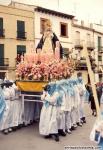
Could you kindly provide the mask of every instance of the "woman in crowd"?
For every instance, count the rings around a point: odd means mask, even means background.
[[[89,101],[91,105],[92,115],[96,117],[97,116],[96,107],[93,94],[91,85],[90,84],[89,82],[86,86],[87,89],[89,93]],[[100,107],[100,101],[102,94],[102,87],[97,85],[96,84],[96,88],[98,100],[99,105]]]

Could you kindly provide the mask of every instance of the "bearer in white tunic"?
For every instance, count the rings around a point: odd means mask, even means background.
[[[83,81],[82,77],[78,77],[77,81],[78,91],[79,89],[80,101],[79,109],[80,111],[80,118],[82,123],[86,123],[86,120],[84,110],[84,103],[86,100],[86,89],[84,84]]]
[[[12,87],[11,87],[12,101],[14,103],[13,108],[13,112],[12,125],[13,128],[11,128],[15,131],[17,128],[19,124],[19,121],[21,109],[20,104],[21,106],[21,99],[19,99],[19,94],[18,87],[13,83]]]
[[[3,91],[1,87],[3,82],[0,78],[0,123],[1,123],[4,113],[6,105],[5,102]]]
[[[13,129],[16,130],[16,128],[18,125],[19,111],[18,104],[18,100],[17,102],[18,97],[16,93],[17,87],[14,83],[12,86],[12,98],[14,101],[13,100],[14,104],[13,118],[13,122],[12,120],[13,124],[12,122],[13,126]]]
[[[69,135],[71,133],[70,128],[71,130],[71,119],[70,115],[71,111],[71,102],[70,93],[70,89],[68,87],[68,81],[67,80],[63,80],[61,85],[62,87],[62,89],[64,93],[63,100],[63,104],[62,108],[65,113],[65,130]]]
[[[63,126],[64,126],[62,122],[63,121],[65,120],[62,120],[63,116],[63,112],[61,110],[61,105],[60,101],[62,101],[62,99],[60,97],[61,94],[58,91],[58,89],[56,89],[56,84],[52,84],[50,85],[49,85],[47,90],[43,92],[42,99],[43,101],[44,99],[44,103],[41,111],[40,119],[39,130],[41,135],[48,136],[48,137],[53,136],[55,140],[55,141],[59,141],[59,137],[58,132],[63,136],[67,135],[63,132]]]
[[[9,88],[6,88],[5,85],[3,91],[6,104],[6,106],[4,114],[2,121],[0,130],[4,131],[5,135],[6,134],[8,133],[9,123],[8,125],[9,120],[8,122],[9,118],[8,120],[9,116],[10,108],[10,92]]]
[[[71,79],[69,82],[69,84],[68,89],[71,101],[71,111],[70,115],[71,119],[71,131],[76,129],[77,127],[76,120],[75,107],[75,93],[74,84],[74,80]]]
[[[58,130],[57,115],[57,109],[56,104],[58,95],[59,95],[57,91],[54,90],[56,90],[56,86],[55,84],[53,85],[49,85],[47,91],[44,91],[42,96],[41,99],[44,100],[44,103],[42,108],[40,117],[39,130],[40,134],[46,136],[50,136],[51,134],[55,136],[55,140],[58,141],[59,141]]]
[[[56,81],[57,86],[56,89],[59,94],[58,98],[57,99],[57,115],[58,127],[58,131],[59,135],[64,136],[66,136],[65,129],[65,109],[64,111],[66,98],[65,96],[65,92],[62,85],[62,81],[58,81],[57,83]]]
[[[74,108],[75,112],[74,110],[76,122],[78,126],[82,126],[82,124],[80,118],[80,112],[79,108],[80,104],[80,96],[77,84],[77,82],[78,81],[74,80],[74,89],[75,95]]]

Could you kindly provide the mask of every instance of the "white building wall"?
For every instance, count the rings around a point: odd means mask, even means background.
[[[71,48],[72,46],[72,38],[71,40],[72,35],[71,24],[71,20],[62,18],[63,17],[59,17],[54,15],[44,14],[46,13],[35,12],[35,47],[36,47],[39,41],[42,36],[42,34],[40,32],[40,18],[45,18],[50,20],[52,24],[52,29],[54,33],[55,31],[55,33],[59,39],[61,43],[64,48]],[[66,38],[60,37],[60,22],[67,23],[68,23],[68,38]]]

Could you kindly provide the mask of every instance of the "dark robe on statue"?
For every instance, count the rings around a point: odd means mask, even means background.
[[[55,33],[53,33],[53,36],[51,40],[52,40],[52,45],[54,53],[55,51],[56,45],[56,41],[60,41],[59,40]],[[43,35],[40,40],[40,41],[37,46],[36,51],[38,49],[42,49],[43,45],[44,45],[45,39],[42,37],[45,35]],[[63,58],[63,49],[61,43],[60,46],[60,58]]]

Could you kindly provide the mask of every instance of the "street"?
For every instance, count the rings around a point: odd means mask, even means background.
[[[38,123],[34,123],[33,125],[26,127],[24,127],[18,130],[7,135],[2,135],[4,134],[0,133],[0,150],[42,150],[40,149],[47,150],[63,150],[64,148],[64,146],[95,146],[95,144],[89,140],[89,136],[94,123],[96,118],[91,115],[91,111],[88,104],[85,104],[85,109],[86,113],[87,123],[82,126],[83,127],[79,127],[74,131],[72,131],[72,134],[65,137],[60,137],[60,142],[55,142],[54,140],[50,139],[46,139],[43,137],[39,135],[38,127]]]

